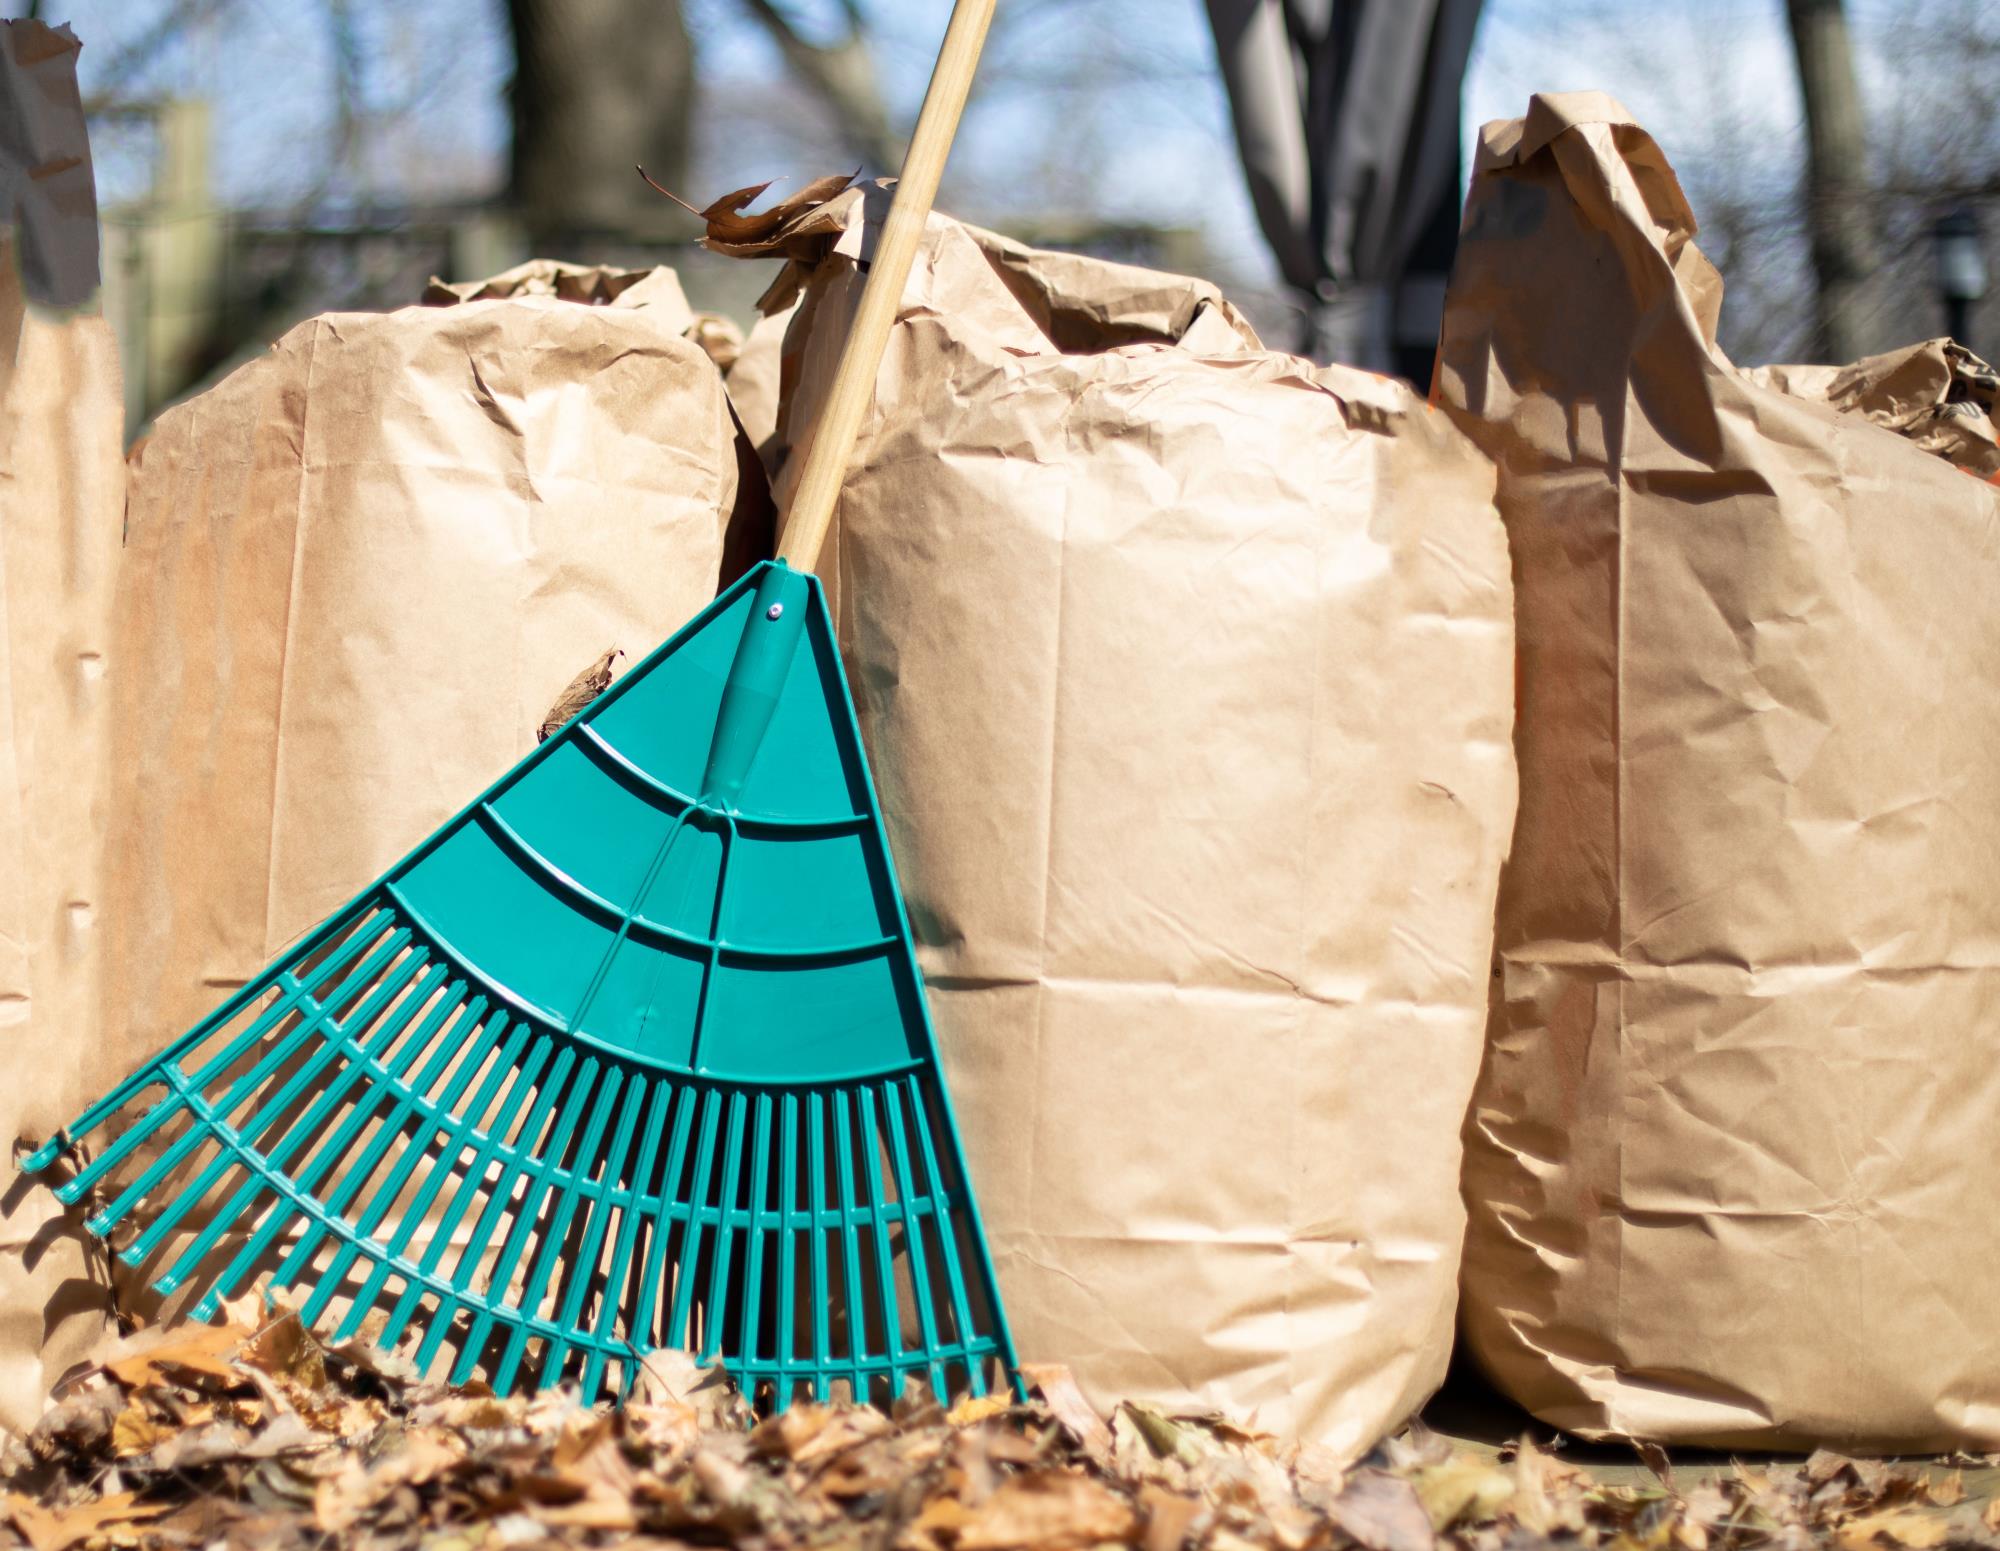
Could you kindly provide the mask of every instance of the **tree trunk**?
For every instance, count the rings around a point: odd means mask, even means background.
[[[509,198],[537,255],[589,261],[616,260],[672,230],[671,208],[633,171],[636,163],[667,187],[679,189],[687,174],[695,61],[678,0],[507,0],[516,54],[516,72],[511,94],[513,133]]]
[[[1868,176],[1866,127],[1857,80],[1844,0],[1787,0],[1787,15],[1799,68],[1808,134],[1806,209],[1818,298],[1812,359],[1845,363],[1867,352],[1867,283],[1876,263]]]

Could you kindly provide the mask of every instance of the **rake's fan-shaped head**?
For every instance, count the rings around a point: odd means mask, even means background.
[[[575,1378],[587,1399],[628,1386],[647,1350],[682,1347],[722,1364],[757,1401],[782,1406],[798,1393],[886,1399],[917,1374],[939,1392],[982,1391],[1015,1359],[942,1082],[909,931],[818,581],[774,561],[753,571],[385,876],[23,1164],[40,1171],[88,1137],[100,1150],[56,1191],[66,1202],[110,1197],[88,1222],[101,1235],[138,1218],[120,1258],[155,1270],[159,1290],[198,1289],[198,1318],[269,1271],[278,1286],[307,1286],[306,1319],[337,1314],[341,1339],[386,1309],[385,1344],[417,1329],[425,1367],[450,1343],[457,1381],[484,1372],[497,1388]]]

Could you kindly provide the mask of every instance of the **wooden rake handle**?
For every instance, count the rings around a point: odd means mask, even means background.
[[[874,254],[862,297],[841,354],[829,395],[820,413],[784,527],[778,558],[799,571],[813,569],[830,525],[862,420],[870,404],[878,369],[967,96],[996,0],[957,0]]]

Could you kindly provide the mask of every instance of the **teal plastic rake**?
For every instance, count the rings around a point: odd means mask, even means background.
[[[101,1235],[134,1221],[120,1256],[208,1317],[262,1274],[306,1291],[303,1315],[347,1338],[383,1309],[385,1344],[411,1334],[426,1368],[450,1347],[455,1380],[577,1382],[587,1399],[628,1386],[648,1350],[680,1347],[721,1363],[754,1399],[780,1407],[801,1393],[887,1400],[918,1375],[941,1396],[1010,1382],[1015,1358],[939,1068],[911,938],[825,602],[809,568],[818,550],[991,10],[991,0],[959,4],[787,526],[786,556],[759,566],[391,871],[24,1163],[35,1172],[91,1141],[59,1197],[104,1201],[87,1221]]]

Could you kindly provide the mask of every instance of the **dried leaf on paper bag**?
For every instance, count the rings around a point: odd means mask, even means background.
[[[609,687],[617,659],[624,654],[621,649],[614,647],[607,650],[571,680],[544,716],[537,732],[537,742],[545,742],[556,734]]]
[[[769,189],[774,180],[733,190],[699,209],[646,176],[642,167],[640,173],[651,187],[706,223],[704,245],[722,252],[753,248],[775,236],[788,222],[833,198],[850,186],[860,170],[846,175],[830,175],[818,178],[762,212],[747,215],[741,212]]]

